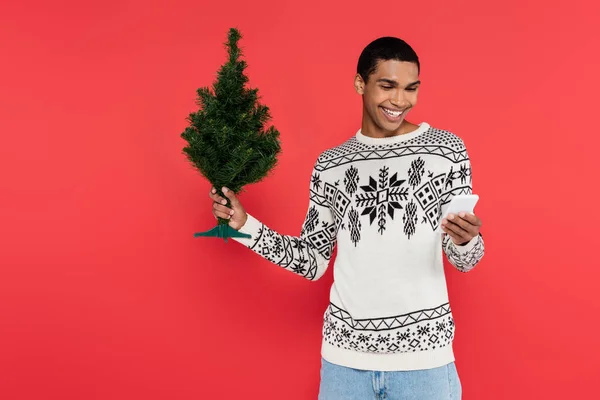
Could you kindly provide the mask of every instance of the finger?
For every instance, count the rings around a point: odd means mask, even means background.
[[[236,196],[234,192],[231,190],[225,187],[223,187],[222,190],[226,197],[230,200],[232,205],[237,205],[238,201]]]
[[[213,203],[213,209],[216,211],[223,213],[227,215],[232,215],[234,214],[234,210],[223,205],[221,205],[217,203]]]
[[[214,202],[222,204],[227,204],[227,199],[226,199],[222,197],[217,194],[215,189],[214,188],[209,192],[209,196]]]
[[[462,235],[468,233],[470,224],[464,221],[460,221],[462,220],[454,214],[449,214],[448,217],[442,220],[442,226],[450,227],[452,231]]]
[[[231,214],[216,210],[213,210],[213,214],[216,218],[217,217],[224,219],[229,219],[231,218]]]
[[[467,242],[468,240],[448,230],[446,230],[447,235],[450,236],[450,237],[454,244],[461,244]]]
[[[455,233],[447,229],[446,227],[442,227],[442,230],[451,238],[456,242],[459,242],[463,240],[457,236]]]
[[[475,226],[479,226],[480,227],[482,225],[481,221],[475,214],[471,213],[461,212],[458,216],[464,219],[470,223]]]
[[[477,231],[478,227],[474,225],[469,221],[459,216],[461,215],[450,214],[448,217],[448,221],[456,225],[462,229],[463,230],[473,235],[477,233]]]
[[[468,238],[469,233],[463,229],[459,226],[449,221],[446,225],[443,225],[447,233],[448,233],[455,238],[462,241],[466,241]]]

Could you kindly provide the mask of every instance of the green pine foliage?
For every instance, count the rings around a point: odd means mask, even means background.
[[[258,89],[247,88],[248,77],[243,73],[248,63],[240,59],[242,52],[238,45],[241,35],[237,29],[231,28],[228,33],[228,40],[225,44],[229,56],[227,62],[219,69],[217,79],[212,88],[204,87],[197,90],[199,110],[189,115],[188,119],[189,125],[181,135],[188,143],[183,152],[191,163],[218,191],[224,197],[221,189],[224,185],[238,194],[245,185],[258,182],[264,178],[277,164],[277,157],[281,151],[278,131],[272,126],[265,126],[271,118],[269,108],[259,102]],[[227,224],[227,220],[219,220],[219,224]]]

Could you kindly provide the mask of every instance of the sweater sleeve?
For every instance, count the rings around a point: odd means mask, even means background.
[[[450,263],[457,269],[462,272],[468,272],[474,268],[484,256],[484,242],[481,233],[463,245],[456,245],[448,234],[442,231],[442,247]],[[470,161],[464,144],[462,152],[465,156],[465,160],[458,164],[453,164],[447,175],[444,187],[445,192],[443,198],[445,200],[442,206],[442,215],[445,210],[444,206],[448,205],[454,195],[459,194],[472,194],[472,174]]]
[[[309,280],[317,280],[324,274],[329,264],[336,241],[337,230],[334,218],[329,206],[330,202],[325,193],[325,185],[322,181],[317,162],[313,169],[310,187],[310,195],[308,209],[301,231],[300,236],[283,235],[268,227],[250,214],[244,226],[238,231],[251,235],[251,238],[234,238],[267,260]]]

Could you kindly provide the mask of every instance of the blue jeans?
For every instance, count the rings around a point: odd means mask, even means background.
[[[425,370],[403,371],[374,371],[360,370],[337,365],[331,363],[322,358],[320,390],[318,400],[325,400],[449,400],[461,400],[462,388],[454,362],[441,367]]]

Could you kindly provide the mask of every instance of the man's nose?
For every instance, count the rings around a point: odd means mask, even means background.
[[[402,108],[406,106],[408,102],[405,95],[404,91],[400,89],[394,91],[392,95],[391,102],[396,106],[400,108]]]

